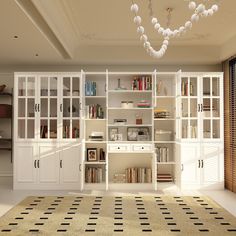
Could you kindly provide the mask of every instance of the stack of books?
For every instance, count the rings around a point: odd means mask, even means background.
[[[126,182],[129,183],[151,183],[152,181],[152,172],[150,168],[128,168],[125,170],[126,178]]]
[[[150,102],[149,102],[145,100],[140,100],[142,101],[138,102],[137,107],[140,108],[150,108],[151,106]]]
[[[96,96],[96,82],[90,81],[86,81],[85,86],[85,96]]]
[[[171,174],[157,174],[157,182],[173,182],[173,179]]]
[[[101,183],[103,178],[102,177],[103,174],[102,169],[101,167],[86,167],[85,172],[85,182],[88,183]]]
[[[93,131],[89,137],[90,141],[103,141],[104,137],[104,133],[102,132],[97,132],[95,131],[94,133]]]
[[[164,109],[155,109],[154,112],[154,118],[170,118],[170,112]]]
[[[139,76],[135,76],[133,77],[132,86],[132,90],[152,90],[152,80],[151,76],[143,76],[137,77]]]
[[[92,104],[94,105],[90,105],[86,106],[86,117],[90,119],[104,119],[104,112],[102,107],[100,106],[102,105],[96,104]]]

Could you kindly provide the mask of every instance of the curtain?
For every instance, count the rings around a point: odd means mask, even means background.
[[[224,154],[225,160],[224,158],[225,170],[225,187],[231,191],[236,192],[236,59],[226,60],[223,64],[224,78]]]

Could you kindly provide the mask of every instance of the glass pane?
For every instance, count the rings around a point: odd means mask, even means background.
[[[33,77],[28,77],[27,86],[27,96],[35,96],[35,78]]]
[[[34,117],[35,115],[35,100],[33,98],[31,99],[32,98],[28,99],[27,106],[28,104],[27,114],[28,112],[28,117]]]
[[[198,91],[197,84],[197,78],[193,77],[190,78],[189,91],[189,95],[192,96],[197,96]]]
[[[57,120],[50,120],[50,138],[52,139],[56,139],[57,137]]]
[[[182,117],[188,117],[189,116],[188,103],[188,99],[182,99]]]
[[[40,138],[44,138],[43,139],[48,137],[48,120],[41,120],[40,123]]]
[[[80,136],[80,121],[78,120],[73,120],[72,123],[72,138],[79,138]]]
[[[188,138],[188,120],[182,120],[182,138]]]
[[[57,96],[57,78],[55,77],[51,77],[50,80],[50,96]]]
[[[213,120],[213,125],[212,123],[213,127],[213,138],[220,138],[220,120]]]
[[[27,125],[27,138],[33,139],[34,138],[35,128],[35,121],[33,120],[28,120]]]
[[[63,96],[70,96],[71,95],[70,90],[71,86],[70,85],[70,77],[64,77],[63,80]]]
[[[198,121],[196,120],[191,120],[190,123],[190,134],[189,134],[191,139],[194,139],[198,137],[197,131],[198,129],[197,130],[198,125]]]
[[[25,111],[25,100],[27,100],[23,98],[19,98],[18,101],[18,117],[25,117],[26,116]]]
[[[203,96],[210,96],[211,95],[210,90],[210,78],[208,77],[204,77],[203,80]]]
[[[25,120],[18,120],[18,138],[25,138]]]
[[[48,99],[46,98],[41,98],[41,107],[40,111],[41,113],[41,117],[48,117]]]
[[[72,88],[73,90],[72,95],[75,96],[80,96],[80,78],[78,77],[73,77],[72,80]]]
[[[213,77],[212,80],[212,96],[219,96],[220,95],[219,84],[219,78],[217,77]]]
[[[212,113],[213,117],[220,117],[220,99],[212,99],[212,109],[213,115]]]
[[[51,97],[50,102],[50,117],[57,117],[57,99],[52,99]]]
[[[203,123],[203,138],[211,138],[211,124],[210,120],[204,120]]]
[[[182,78],[181,81],[181,95],[184,96],[188,96],[189,93],[187,92],[189,91],[188,88],[189,87],[188,84],[188,78]]]
[[[75,117],[79,117],[80,115],[80,100],[78,99],[72,99],[72,116]]]
[[[63,117],[70,117],[70,99],[64,98],[63,101]]]
[[[196,98],[192,99],[194,98],[190,99],[190,117],[195,117],[195,119],[198,115],[198,111],[197,113],[198,109],[198,103],[196,102],[198,102],[197,98],[195,99]]]
[[[203,101],[203,116],[206,117],[211,117],[211,109],[212,111],[211,106],[211,99],[210,98],[208,99],[209,98],[204,98]]]
[[[18,96],[26,96],[26,81],[25,77],[19,77],[18,80]]]
[[[48,96],[48,78],[46,77],[41,77],[41,93],[40,91],[41,96]]]
[[[63,120],[63,138],[70,138],[70,120]]]

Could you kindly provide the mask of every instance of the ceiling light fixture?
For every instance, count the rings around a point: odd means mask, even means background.
[[[140,39],[144,47],[149,55],[155,58],[161,58],[165,53],[169,44],[170,37],[171,38],[177,37],[183,34],[188,30],[192,28],[193,23],[198,22],[201,16],[204,18],[208,16],[212,16],[216,12],[217,12],[219,8],[217,4],[212,5],[210,8],[206,9],[206,7],[203,3],[198,4],[194,1],[190,1],[188,6],[190,10],[194,12],[189,20],[183,25],[176,29],[170,29],[171,15],[173,8],[166,8],[168,14],[167,17],[167,26],[166,28],[161,25],[157,18],[153,16],[152,0],[149,0],[149,7],[151,22],[155,30],[156,31],[163,36],[164,39],[161,46],[159,50],[155,50],[152,46],[148,39],[147,35],[145,33],[145,28],[141,25],[142,19],[138,14],[139,8],[137,4],[132,0],[131,10],[134,14],[134,22],[137,26],[137,33],[140,34]]]

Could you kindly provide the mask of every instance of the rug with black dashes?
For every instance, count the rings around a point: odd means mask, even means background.
[[[236,218],[229,213],[208,197],[202,196],[135,196],[81,196],[42,196],[28,197],[21,202],[0,218],[0,235],[62,235],[147,235],[158,235],[162,236],[177,235],[185,236],[190,235],[213,235],[215,236],[236,235]]]

